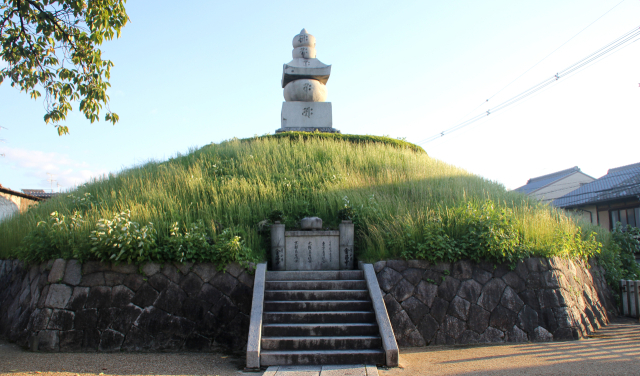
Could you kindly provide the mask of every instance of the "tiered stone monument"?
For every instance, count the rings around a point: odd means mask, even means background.
[[[283,66],[282,86],[284,90],[285,101],[282,108],[281,117],[281,128],[276,130],[276,133],[290,131],[304,131],[311,132],[315,131],[335,133],[341,133],[332,127],[332,107],[330,102],[326,102],[327,94],[326,84],[330,76],[331,66],[322,63],[316,58],[315,37],[307,32],[305,28],[293,38],[293,60]]]
[[[322,219],[315,217],[308,217],[301,219],[301,231],[285,231],[285,225],[278,222],[271,226],[272,258],[271,269],[276,271],[309,270],[350,270],[354,268],[354,224],[350,221],[342,221],[338,230],[322,231]]]

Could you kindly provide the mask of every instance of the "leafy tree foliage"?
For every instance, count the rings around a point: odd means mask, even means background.
[[[44,89],[46,107],[45,122],[54,124],[59,135],[69,133],[68,127],[60,124],[72,108],[71,101],[79,101],[79,108],[92,123],[99,119],[100,110],[106,105],[105,121],[118,122],[118,115],[110,111],[106,91],[109,86],[110,70],[113,65],[111,61],[102,59],[101,52],[97,47],[107,40],[120,36],[121,29],[129,20],[124,7],[126,0],[0,0],[0,40],[1,48],[0,57],[8,65],[0,70],[0,84],[6,79],[10,80],[12,87],[17,87],[35,99],[41,96],[39,89]]]

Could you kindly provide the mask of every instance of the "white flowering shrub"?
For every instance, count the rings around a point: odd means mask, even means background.
[[[112,220],[100,219],[96,226],[97,229],[91,232],[90,238],[92,247],[90,251],[94,257],[101,261],[136,263],[140,263],[152,259],[152,254],[156,249],[157,233],[151,221],[146,225],[142,226],[138,223],[130,220],[131,217],[130,210],[127,210],[115,215]]]

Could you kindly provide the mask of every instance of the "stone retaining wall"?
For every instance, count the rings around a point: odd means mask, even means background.
[[[493,342],[519,342],[581,339],[608,322],[615,310],[611,293],[603,277],[603,270],[594,264],[590,269],[583,263],[558,259],[530,258],[520,262],[513,271],[503,265],[495,266],[489,263],[474,264],[468,261],[431,265],[424,261],[407,261],[393,260],[377,262],[374,266],[398,344],[402,346],[415,346]]]
[[[43,351],[212,351],[217,349],[240,350],[246,346],[254,276],[236,264],[228,265],[226,272],[217,272],[213,264],[192,264],[162,265],[149,263],[140,268],[133,265],[109,265],[96,262],[81,264],[75,260],[67,261],[61,259],[29,267],[16,260],[0,260],[0,335],[23,346]]]

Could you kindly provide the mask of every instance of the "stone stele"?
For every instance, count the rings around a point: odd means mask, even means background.
[[[322,63],[316,57],[316,44],[315,37],[307,32],[304,28],[300,33],[294,37],[292,54],[293,60],[283,66],[282,84],[285,101],[282,108],[281,117],[281,128],[276,130],[276,133],[291,131],[306,131],[311,132],[316,131],[332,133],[341,133],[332,127],[332,110],[331,103],[326,102],[327,94],[326,84],[330,76],[331,66]]]

